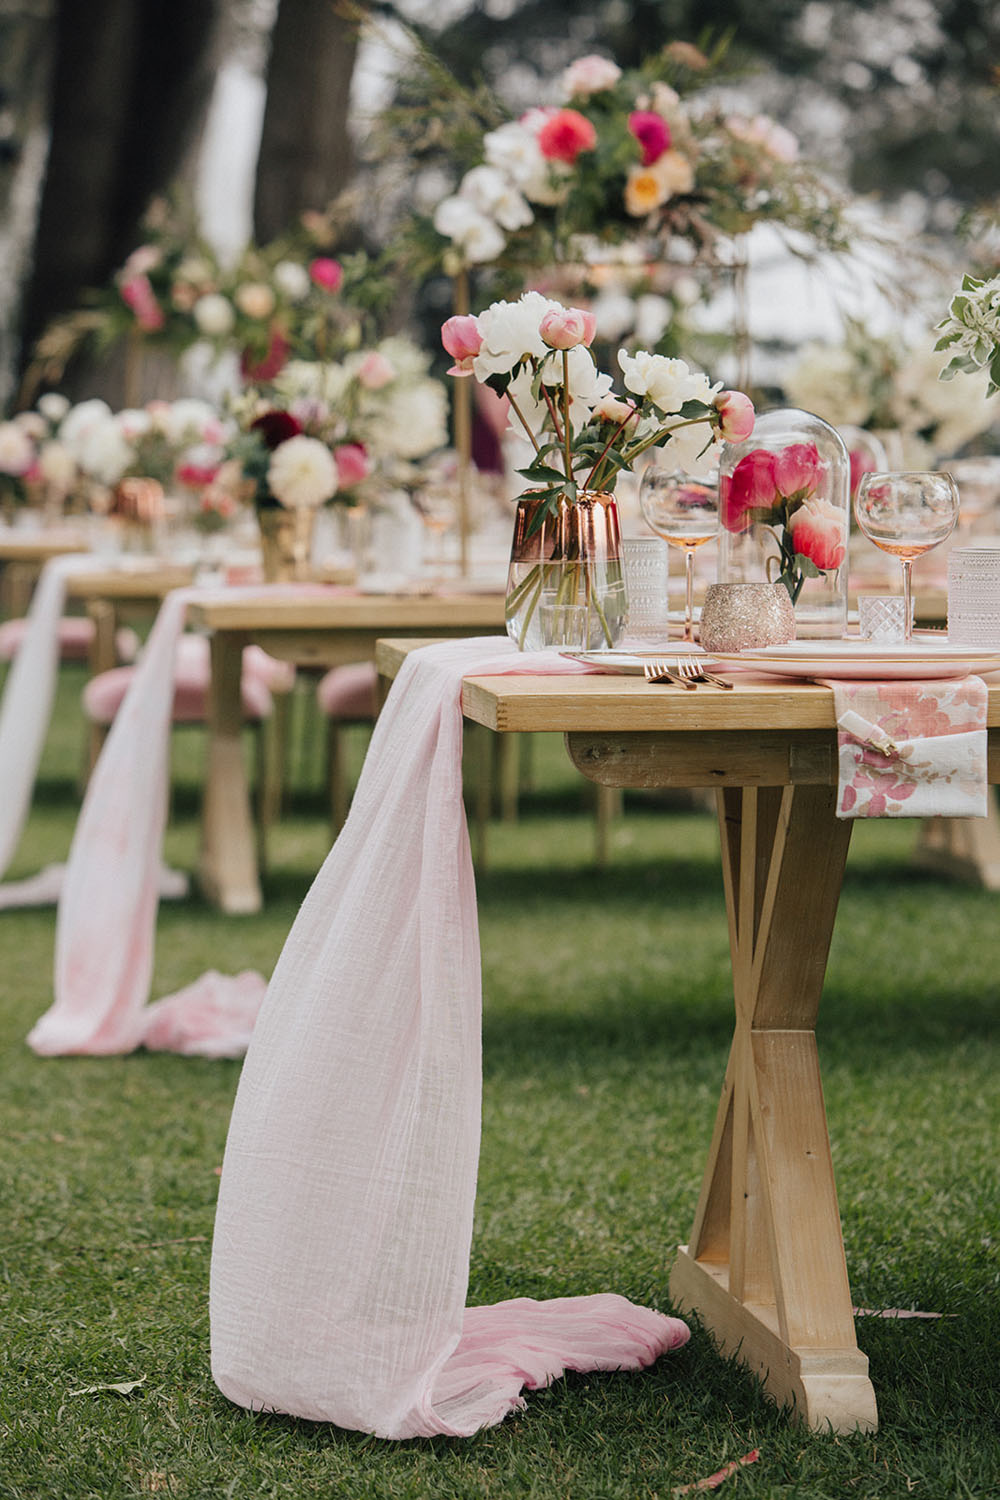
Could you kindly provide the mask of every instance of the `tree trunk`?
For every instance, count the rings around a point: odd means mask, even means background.
[[[35,339],[53,317],[76,306],[84,288],[104,284],[137,242],[139,223],[152,197],[169,187],[203,121],[212,90],[212,50],[219,0],[59,0],[51,111],[51,142],[35,238],[33,274],[27,290],[22,315],[22,368]]]
[[[351,80],[357,51],[356,25],[337,16],[332,0],[281,0],[273,31],[267,73],[267,96],[258,161],[254,207],[254,233],[258,243],[267,243],[289,230],[304,210],[324,210],[349,181],[355,164],[348,129]]]

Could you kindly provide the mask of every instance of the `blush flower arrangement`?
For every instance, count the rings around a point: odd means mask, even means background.
[[[611,375],[599,371],[590,346],[596,333],[593,314],[528,291],[517,302],[497,301],[477,316],[459,314],[443,323],[442,343],[454,362],[448,373],[460,378],[474,377],[508,400],[511,426],[529,441],[534,455],[521,473],[534,512],[526,534],[540,533],[546,523],[596,492],[613,493],[618,475],[651,448],[667,448],[675,465],[689,470],[712,465],[712,449],[724,440],[741,441],[754,429],[754,408],[742,392],[724,390],[681,360],[645,352],[618,354],[624,391],[615,392]],[[547,563],[530,568],[507,597],[508,628],[522,644],[544,589],[551,584],[557,564]],[[594,579],[585,557],[563,558],[557,586],[557,603],[581,597],[596,610],[605,646],[613,643],[613,631],[596,600]]]
[[[754,525],[769,529],[777,546],[777,553],[768,558],[768,581],[781,581],[795,605],[807,578],[833,573],[841,567],[847,556],[847,521],[843,512],[822,495],[824,464],[816,445],[810,442],[792,443],[776,452],[765,448],[754,448],[740,459],[731,473],[720,477],[720,520],[729,533],[746,533]]]
[[[623,71],[613,60],[593,54],[579,58],[564,71],[554,90],[560,102],[536,106],[481,133],[479,157],[466,170],[455,190],[439,202],[432,216],[445,269],[451,273],[470,266],[512,263],[537,267],[578,255],[582,244],[621,245],[640,237],[685,241],[696,256],[711,257],[719,238],[741,234],[762,221],[801,231],[825,248],[842,249],[848,244],[843,204],[818,173],[800,160],[796,138],[770,117],[729,114],[698,89],[719,68],[724,47],[710,56],[689,44],[675,41],[637,70]],[[460,138],[468,140],[467,119]]]

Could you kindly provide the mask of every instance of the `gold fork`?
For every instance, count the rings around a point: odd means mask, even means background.
[[[690,657],[685,657],[677,659],[676,668],[678,676],[691,682],[705,681],[721,689],[732,689],[733,685],[731,681],[709,672],[701,665],[697,659]]]
[[[644,673],[646,681],[652,683],[662,683],[667,681],[689,690],[695,690],[697,683],[693,680],[689,680],[673,667],[669,662],[661,660],[649,660],[644,665]]]

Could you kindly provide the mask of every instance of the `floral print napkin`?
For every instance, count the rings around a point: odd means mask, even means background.
[[[988,809],[987,756],[987,715],[988,689],[981,677],[927,681],[829,681],[835,695],[838,730],[838,817],[986,817]]]

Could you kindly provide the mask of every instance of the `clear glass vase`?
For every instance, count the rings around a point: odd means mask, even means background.
[[[611,649],[624,632],[627,602],[622,563],[618,509],[612,494],[582,491],[574,502],[560,500],[556,512],[537,521],[543,502],[529,495],[518,500],[507,585],[505,614],[507,633],[523,651],[556,647],[583,650]]]
[[[724,443],[720,463],[720,537],[718,577],[720,583],[782,582],[790,593],[798,638],[837,638],[846,634],[850,513],[850,462],[847,447],[836,429],[813,414],[795,409],[780,409],[759,416],[749,439],[737,444]]]

